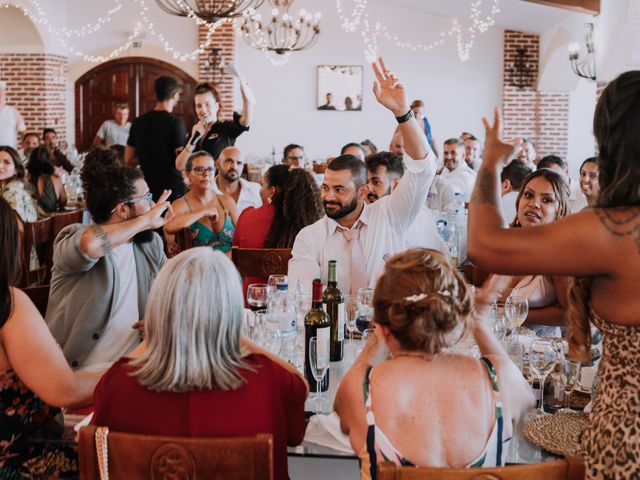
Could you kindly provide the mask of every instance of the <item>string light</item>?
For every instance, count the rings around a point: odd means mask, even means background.
[[[205,41],[197,46],[198,48],[190,52],[181,52],[174,48],[162,33],[156,31],[152,20],[147,16],[148,8],[144,0],[132,0],[138,7],[139,20],[137,21],[133,31],[127,38],[123,44],[115,48],[106,55],[95,55],[84,53],[69,43],[69,39],[93,34],[97,32],[105,25],[110,22],[114,14],[121,10],[122,6],[121,0],[113,0],[115,4],[105,15],[94,22],[77,29],[57,28],[51,25],[44,11],[37,0],[30,0],[36,13],[33,13],[24,6],[9,2],[9,0],[1,0],[0,7],[8,8],[12,7],[17,8],[35,24],[40,25],[72,56],[79,57],[86,62],[95,63],[101,63],[118,57],[131,47],[136,40],[141,37],[142,32],[146,32],[157,39],[165,51],[175,59],[182,62],[197,60],[199,54],[211,45],[214,32],[228,19],[223,20],[213,23],[208,23],[197,17],[190,8],[189,16],[197,25],[205,26],[207,30]]]
[[[471,24],[468,28],[468,38],[465,42],[463,27],[458,19],[454,19],[449,30],[440,32],[437,39],[429,43],[416,43],[402,40],[396,35],[391,33],[388,27],[380,22],[372,23],[369,19],[369,14],[367,10],[367,0],[354,0],[354,6],[350,18],[345,15],[342,0],[336,0],[336,7],[343,29],[350,33],[356,32],[361,24],[361,36],[365,45],[365,56],[368,61],[374,61],[378,54],[378,38],[382,37],[394,43],[397,47],[415,51],[422,51],[427,52],[444,44],[447,38],[455,36],[456,40],[459,59],[463,62],[468,60],[476,37],[476,32],[485,33],[489,27],[495,24],[494,17],[500,12],[499,5],[501,0],[492,0],[490,15],[482,16],[482,8],[483,0],[475,0],[470,6],[470,17]]]

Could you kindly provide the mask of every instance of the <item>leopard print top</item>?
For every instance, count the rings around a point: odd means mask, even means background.
[[[588,462],[587,478],[600,480],[640,478],[640,326],[632,326],[616,325],[601,318],[593,313],[593,324],[601,330],[603,338],[603,354],[600,362],[599,371],[598,395],[589,418],[589,426],[582,436],[582,446]]]

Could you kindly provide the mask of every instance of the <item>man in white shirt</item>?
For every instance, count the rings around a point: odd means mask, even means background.
[[[480,142],[475,136],[471,136],[464,140],[465,154],[465,161],[472,170],[476,171],[480,168],[481,160],[482,146]]]
[[[384,267],[384,262],[390,256],[406,249],[406,234],[425,203],[427,193],[435,175],[436,157],[431,151],[425,136],[409,108],[404,87],[386,67],[381,58],[379,67],[374,63],[374,71],[378,80],[374,83],[374,93],[379,103],[392,112],[399,123],[407,155],[405,159],[407,171],[393,192],[370,205],[366,205],[363,199],[367,192],[367,176],[365,164],[352,155],[342,155],[329,162],[321,189],[321,196],[327,216],[301,230],[295,241],[288,270],[290,285],[302,284],[309,286],[315,277],[327,281],[328,260],[338,260],[338,286],[345,293],[356,293],[358,288],[366,286],[373,287]]]
[[[94,145],[104,145],[108,148],[114,145],[121,145],[126,146],[129,135],[131,124],[128,120],[129,114],[129,108],[127,104],[123,103],[117,103],[114,108],[114,119],[104,121],[99,129],[93,142]]]
[[[441,177],[450,185],[454,191],[459,193],[464,201],[468,203],[476,178],[476,172],[471,169],[464,160],[465,154],[465,146],[463,142],[457,138],[450,138],[444,142],[443,151],[444,168],[441,173]]]
[[[516,201],[525,179],[532,171],[528,165],[519,161],[514,160],[501,171],[501,197],[503,217],[506,226],[510,224],[514,221],[517,212]]]
[[[368,157],[365,162],[367,168],[368,186],[367,203],[372,203],[392,193],[398,185],[404,173],[404,166],[401,158],[389,152],[379,152]],[[406,235],[407,248],[413,248],[418,247],[436,249],[448,255],[447,247],[438,232],[434,214],[424,205]]]
[[[7,83],[3,81],[0,81],[0,145],[10,146],[15,149],[17,148],[17,144],[18,134],[26,131],[26,127],[23,118],[17,109],[11,106],[7,105]]]
[[[218,174],[215,178],[213,189],[218,194],[226,194],[233,198],[237,206],[237,210],[238,216],[246,208],[250,206],[259,207],[263,204],[259,193],[261,188],[260,184],[248,181],[241,177],[244,164],[241,152],[236,146],[231,146],[223,149],[216,161],[216,166],[218,169]]]
[[[24,134],[22,140],[20,153],[22,157],[24,163],[28,162],[31,152],[41,144],[39,135],[34,132],[28,132]]]

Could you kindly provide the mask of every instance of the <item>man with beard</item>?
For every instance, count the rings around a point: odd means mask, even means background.
[[[367,167],[368,185],[367,203],[372,203],[390,195],[399,184],[404,172],[404,166],[401,158],[389,152],[380,152],[367,157],[365,162]],[[448,255],[448,249],[438,232],[434,215],[427,207],[423,205],[406,235],[407,248],[427,248],[436,249]]]
[[[216,161],[216,166],[218,170],[218,174],[215,178],[213,189],[218,194],[226,194],[235,200],[238,217],[244,209],[250,206],[257,208],[262,205],[260,194],[260,184],[246,180],[240,176],[242,174],[244,163],[241,152],[237,147],[232,146],[224,148]]]
[[[172,192],[166,190],[155,205],[141,170],[127,166],[119,166],[112,151],[97,149],[88,154],[82,173],[82,179],[88,209],[94,223],[88,226],[77,224],[67,226],[59,234],[54,243],[53,266],[48,306],[45,318],[53,335],[62,347],[64,355],[73,369],[97,371],[109,368],[112,363],[135,348],[140,342],[138,332],[131,327],[142,319],[150,287],[166,258],[161,239],[153,230],[162,227],[164,223],[162,215],[169,206],[167,199]]]
[[[289,268],[289,284],[294,286],[298,284],[309,287],[315,277],[327,281],[328,260],[336,260],[338,264],[338,286],[345,293],[356,293],[359,287],[373,287],[388,257],[406,249],[406,234],[425,202],[428,190],[435,176],[436,158],[430,149],[426,138],[412,114],[403,86],[380,58],[380,66],[373,64],[377,80],[374,84],[374,93],[379,103],[392,112],[399,124],[407,154],[404,159],[407,172],[400,180],[394,191],[384,199],[367,206],[364,201],[367,193],[367,174],[365,164],[352,155],[341,155],[328,164],[321,190],[321,196],[327,216],[301,230],[294,243]]]

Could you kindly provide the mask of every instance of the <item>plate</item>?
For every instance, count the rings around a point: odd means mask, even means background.
[[[570,455],[575,455],[580,453],[579,439],[583,430],[588,426],[588,415],[584,413],[558,413],[551,415],[546,415],[538,417],[530,421],[523,429],[523,434],[527,439],[545,450],[554,454],[565,456]]]
[[[574,391],[582,394],[586,394],[591,395],[591,388],[587,389],[583,388],[581,385],[577,385],[574,387]]]

